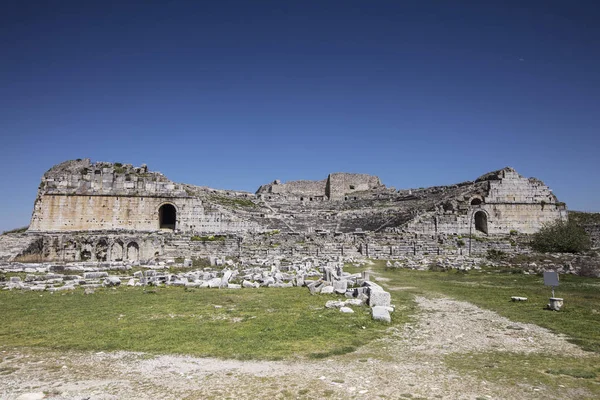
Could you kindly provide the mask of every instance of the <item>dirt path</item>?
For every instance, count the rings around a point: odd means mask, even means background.
[[[515,323],[493,312],[481,309],[471,304],[446,298],[430,298],[418,297],[417,302],[422,311],[416,323],[405,325],[402,330],[391,328],[388,335],[363,347],[354,353],[325,360],[304,360],[280,362],[242,361],[176,356],[154,356],[132,352],[96,353],[74,352],[61,353],[47,350],[1,348],[0,379],[0,399],[36,398],[36,394],[55,399],[119,399],[294,398],[379,398],[498,399],[553,398],[554,394],[544,388],[526,386],[504,387],[461,374],[448,368],[443,361],[444,355],[454,353],[493,351],[560,353],[584,357],[588,355],[561,337],[535,325]]]

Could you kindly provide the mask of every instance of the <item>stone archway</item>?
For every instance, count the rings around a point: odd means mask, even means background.
[[[107,261],[108,255],[108,243],[106,239],[101,239],[96,243],[95,250],[95,257],[96,261],[100,261],[102,262]]]
[[[130,261],[138,261],[139,259],[139,246],[136,242],[132,242],[127,245],[127,260]]]
[[[485,212],[481,211],[477,211],[474,215],[475,225],[475,229],[483,233],[488,234],[488,222],[487,215]]]
[[[111,261],[122,261],[123,259],[123,244],[119,241],[115,241],[117,242],[114,242],[111,248],[111,250],[110,257]]]
[[[167,203],[160,206],[158,211],[159,217],[159,229],[169,229],[176,230],[177,211],[174,205]]]

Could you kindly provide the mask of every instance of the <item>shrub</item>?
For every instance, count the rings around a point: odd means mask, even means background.
[[[201,236],[195,235],[190,238],[191,241],[212,242],[215,241],[224,241],[227,237],[220,235]]]
[[[499,261],[503,260],[507,258],[507,254],[504,252],[500,250],[494,249],[488,249],[487,252],[486,258],[489,260],[494,261]]]
[[[574,221],[571,220],[567,222],[560,220],[556,220],[555,222],[544,225],[533,237],[531,243],[532,248],[537,251],[542,252],[575,253],[582,252],[590,249],[591,245],[590,238],[583,228]]]

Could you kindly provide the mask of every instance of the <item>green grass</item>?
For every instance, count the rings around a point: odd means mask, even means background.
[[[504,385],[517,386],[529,385],[543,388],[563,398],[592,398],[591,393],[600,393],[600,368],[598,357],[590,357],[586,358],[554,356],[550,357],[546,354],[526,354],[503,352],[480,353],[462,354],[458,353],[445,356],[445,364],[463,373],[483,379],[498,382]],[[579,391],[579,396],[572,391]],[[580,392],[586,389],[586,393]]]
[[[543,285],[543,276],[513,273],[520,270],[473,270],[467,273],[454,271],[440,272],[385,268],[385,262],[378,261],[373,270],[390,280],[384,284],[389,287],[398,286],[412,286],[416,288],[407,291],[414,294],[437,293],[461,300],[468,301],[481,307],[492,310],[514,321],[532,323],[569,336],[569,340],[587,350],[600,353],[600,279],[589,278],[567,275],[560,275],[560,285],[555,292],[556,297],[564,297],[564,308],[559,312],[547,311],[545,307],[551,294],[551,289]],[[511,296],[520,296],[529,298],[527,302],[511,302]]]
[[[251,290],[238,290],[158,288],[146,293],[142,288],[121,288],[115,290],[100,289],[93,295],[84,295],[82,290],[61,294],[8,291],[0,292],[0,306],[4,321],[0,326],[0,343],[7,346],[38,346],[55,349],[98,350],[124,350],[157,353],[174,353],[244,359],[277,359],[295,357],[321,358],[353,351],[358,347],[382,335],[389,326],[371,320],[369,307],[354,307],[355,313],[350,315],[324,308],[325,302],[335,296],[311,296],[306,288],[271,288]],[[395,314],[395,324],[401,323],[403,317]]]
[[[26,227],[22,227],[6,231],[2,232],[2,235],[11,234],[15,234],[24,233],[28,230],[28,226],[24,226]]]
[[[219,235],[201,236],[195,235],[190,238],[191,242],[192,241],[213,242],[211,241],[225,241],[227,236]]]

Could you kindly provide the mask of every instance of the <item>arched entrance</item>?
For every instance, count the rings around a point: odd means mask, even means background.
[[[159,209],[159,229],[170,229],[174,230],[176,227],[176,208],[171,204],[163,204]]]
[[[136,242],[132,242],[127,245],[127,260],[132,261],[137,261],[139,258],[139,246]]]
[[[475,229],[486,234],[488,234],[488,228],[487,215],[485,212],[481,211],[477,211],[474,215],[475,225]]]

